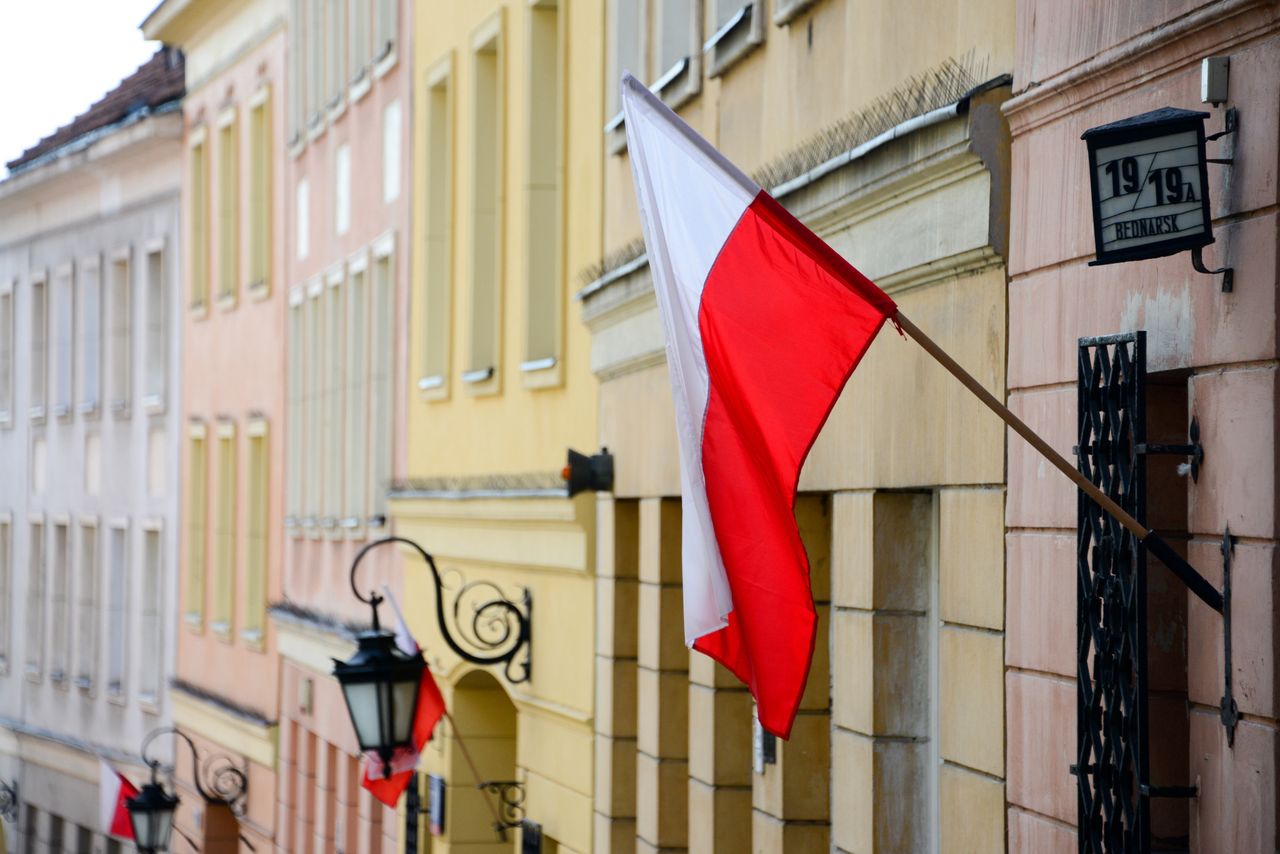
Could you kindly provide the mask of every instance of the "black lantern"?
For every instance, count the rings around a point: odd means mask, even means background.
[[[137,796],[126,799],[126,807],[128,811],[136,846],[142,854],[155,854],[168,851],[173,825],[173,815],[179,802],[179,797],[167,793],[158,781],[158,762],[151,765],[152,773],[151,781],[145,784]]]
[[[206,803],[227,806],[235,815],[241,815],[244,798],[247,792],[247,776],[226,757],[221,755],[207,756],[205,762],[201,763],[194,742],[175,727],[162,727],[149,733],[143,741],[141,752],[143,760],[151,771],[151,779],[136,796],[125,799],[137,849],[144,854],[158,854],[168,851],[173,828],[173,815],[180,801],[176,794],[170,795],[158,779],[162,766],[160,761],[147,755],[148,746],[159,736],[170,734],[185,742],[191,751],[193,780],[195,787]]]
[[[391,776],[390,763],[393,752],[400,747],[412,747],[413,724],[417,707],[419,687],[426,664],[420,652],[410,656],[397,646],[393,635],[379,629],[375,605],[382,600],[374,595],[374,629],[359,635],[357,652],[346,662],[335,661],[333,674],[340,683],[361,751],[374,751],[383,759],[385,776]]]

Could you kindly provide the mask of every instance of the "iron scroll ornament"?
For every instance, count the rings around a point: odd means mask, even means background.
[[[0,820],[6,820],[14,823],[18,817],[19,804],[18,785],[16,780],[11,783],[0,780]]]
[[[468,662],[483,666],[503,664],[503,672],[509,682],[516,685],[531,679],[531,628],[532,600],[530,591],[525,587],[520,605],[510,601],[495,583],[483,580],[466,583],[458,591],[452,605],[453,621],[460,629],[470,626],[462,641],[482,652],[469,651],[450,631],[445,603],[445,585],[433,557],[415,541],[401,536],[389,536],[366,544],[355,556],[350,571],[350,586],[357,599],[373,607],[376,621],[377,607],[385,598],[372,591],[368,597],[361,594],[356,584],[356,571],[360,562],[369,551],[384,544],[399,543],[409,546],[419,554],[430,569],[436,592],[436,611],[439,628],[446,643],[452,651]],[[493,598],[471,605],[472,611],[469,622],[463,615],[464,605],[472,600],[477,591],[490,591]]]
[[[247,793],[248,779],[244,771],[235,765],[230,757],[223,754],[211,754],[201,764],[196,747],[191,738],[175,727],[160,727],[148,733],[142,744],[141,753],[144,762],[154,774],[162,769],[161,761],[147,756],[147,751],[152,742],[162,735],[171,734],[187,744],[191,752],[194,786],[206,803],[225,805],[238,817],[244,815],[244,800]]]

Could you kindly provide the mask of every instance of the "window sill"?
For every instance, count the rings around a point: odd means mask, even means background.
[[[29,419],[34,423],[44,423],[46,416],[45,408],[42,406],[34,406],[29,408]]]
[[[202,300],[189,304],[189,311],[193,321],[199,321],[205,319],[208,314],[208,308],[205,302]]]
[[[162,414],[166,411],[165,401],[163,395],[148,395],[143,398],[143,408],[146,413],[151,415]]]
[[[259,302],[270,298],[270,288],[268,283],[264,278],[250,284],[247,289],[247,295],[252,301]]]
[[[563,374],[560,360],[554,357],[527,361],[520,365],[522,387],[534,390],[558,387],[563,384]]]
[[[606,138],[606,149],[609,154],[614,155],[620,154],[626,150],[627,146],[625,130],[625,118],[624,113],[620,111],[605,125],[603,131]]]
[[[183,621],[190,631],[197,634],[203,633],[204,623],[200,613],[188,611],[183,614]]]
[[[398,53],[395,47],[394,43],[388,43],[379,57],[374,61],[373,74],[374,79],[380,79],[389,73],[396,66],[398,59]]]
[[[74,410],[70,404],[59,404],[53,408],[53,413],[56,418],[61,421],[67,421],[71,419]]]
[[[259,630],[245,630],[240,633],[240,637],[246,647],[255,652],[265,652],[265,638],[263,632]]]
[[[93,681],[90,676],[82,674],[76,677],[74,681],[75,687],[83,694],[87,696],[92,696],[93,692]]]
[[[696,57],[685,57],[671,67],[649,87],[671,110],[677,110],[701,91],[701,69]]]
[[[225,312],[230,311],[235,309],[238,301],[235,291],[222,291],[217,298],[216,305],[219,311]]]
[[[24,666],[24,675],[27,682],[34,684],[40,684],[43,680],[43,674],[40,665],[29,662]]]
[[[327,121],[331,124],[335,123],[340,120],[344,113],[346,112],[347,104],[345,93],[340,93],[330,100],[327,106]]]
[[[784,26],[788,24],[795,18],[815,4],[818,0],[775,0],[775,9],[772,20],[776,26]]]
[[[160,713],[159,699],[156,694],[148,693],[140,693],[138,697],[138,704],[143,712],[157,717]]]
[[[371,74],[367,71],[362,69],[361,73],[351,81],[348,94],[348,99],[351,104],[355,104],[365,97],[371,89],[372,83]]]
[[[711,60],[708,72],[709,77],[721,76],[748,55],[763,42],[763,31],[759,11],[754,3],[747,3],[703,45],[703,51],[710,54]]]
[[[294,137],[288,142],[288,152],[291,158],[296,159],[306,150],[307,142],[304,136],[299,133],[295,133]]]
[[[213,621],[209,624],[211,629],[217,639],[229,645],[234,643],[230,623],[226,621]]]
[[[429,401],[438,401],[448,399],[449,393],[446,376],[438,374],[419,378],[417,385],[422,399]]]
[[[495,368],[490,367],[462,372],[461,379],[466,386],[469,396],[486,396],[499,394],[501,390],[499,378]]]
[[[3,412],[0,412],[0,428],[11,428],[13,425],[13,418],[11,413],[7,411]]]
[[[129,401],[125,400],[113,400],[110,405],[111,414],[118,419],[124,419],[129,417],[131,413],[131,406]]]
[[[86,418],[96,418],[99,414],[99,403],[96,401],[83,401],[77,407],[77,413]]]
[[[127,704],[127,696],[121,683],[117,681],[109,684],[107,692],[107,701],[113,704],[122,707]]]
[[[0,676],[8,676],[10,671],[8,660],[4,656],[0,656]]]
[[[69,685],[69,681],[64,671],[60,670],[52,670],[49,675],[50,684],[64,691],[68,689]]]
[[[308,123],[308,128],[305,141],[309,144],[314,142],[320,138],[325,132],[327,126],[319,114],[317,114],[310,119]]]

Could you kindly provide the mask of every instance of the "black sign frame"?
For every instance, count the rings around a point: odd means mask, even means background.
[[[1201,248],[1215,242],[1210,208],[1204,121],[1210,117],[1210,113],[1172,108],[1164,108],[1087,130],[1081,137],[1087,144],[1096,258],[1088,264],[1094,266],[1163,257]],[[1097,162],[1098,149],[1194,130],[1198,152],[1198,170],[1202,191],[1200,201],[1205,228],[1203,232],[1151,243],[1112,250],[1104,250],[1103,232]]]

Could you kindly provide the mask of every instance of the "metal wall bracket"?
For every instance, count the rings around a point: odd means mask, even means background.
[[[1184,456],[1188,457],[1189,471],[1193,481],[1198,482],[1198,474],[1204,459],[1204,450],[1200,440],[1200,430],[1197,417],[1193,417],[1188,432],[1188,443],[1179,445],[1171,444],[1145,443],[1138,443],[1135,448],[1136,452],[1140,454],[1154,454]]]
[[[1233,267],[1223,267],[1211,270],[1204,266],[1201,246],[1192,250],[1192,265],[1194,270],[1200,273],[1210,275],[1222,273],[1221,292],[1228,293],[1233,292],[1234,282]],[[1231,107],[1226,110],[1223,130],[1205,137],[1206,142],[1217,140],[1225,136],[1237,132],[1239,125],[1239,114],[1237,108]],[[1204,162],[1230,166],[1233,162],[1233,158],[1206,158]]]
[[[1223,561],[1223,608],[1224,680],[1224,694],[1220,702],[1220,717],[1227,734],[1228,747],[1233,749],[1235,729],[1239,719],[1238,708],[1233,696],[1233,685],[1231,595],[1232,591],[1231,570],[1232,555],[1236,538],[1231,535],[1228,527],[1224,533],[1220,547]]]
[[[1223,274],[1221,289],[1223,293],[1232,292],[1234,287],[1234,272],[1232,267],[1223,267],[1210,270],[1204,265],[1201,247],[1195,247],[1191,252],[1193,269],[1197,272],[1208,275]]]
[[[499,820],[492,826],[502,841],[507,841],[506,830],[520,827],[525,815],[524,807],[525,791],[522,783],[518,781],[483,781],[476,784],[477,789],[496,795],[498,800]]]
[[[18,784],[16,780],[11,783],[0,780],[0,819],[14,822],[18,819],[19,805],[19,793]]]
[[[1224,128],[1223,130],[1205,137],[1205,141],[1214,141],[1230,134],[1234,133],[1238,130],[1239,118],[1238,108],[1231,107],[1226,110],[1224,118]],[[1230,163],[1230,160],[1222,161],[1210,160],[1207,162],[1223,162]]]

